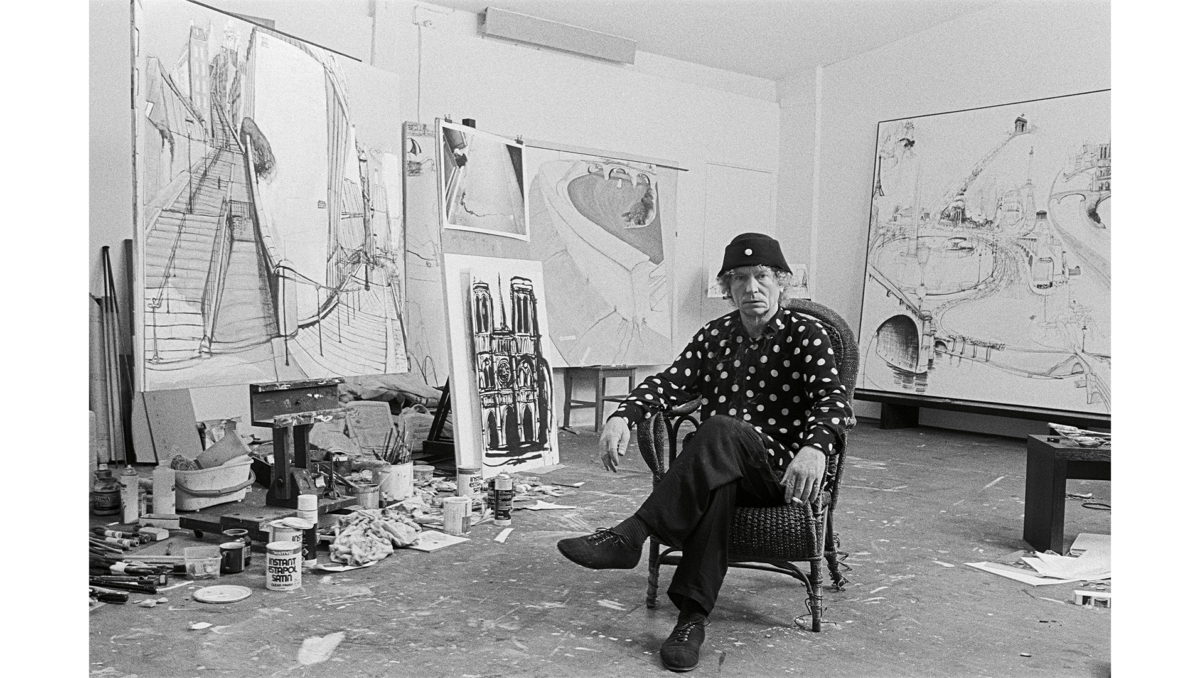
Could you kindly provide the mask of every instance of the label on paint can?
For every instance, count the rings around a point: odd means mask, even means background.
[[[468,468],[459,467],[457,471],[458,496],[465,497],[469,497],[473,502],[482,496],[483,484],[482,473],[480,469]]]
[[[269,537],[269,542],[288,541],[292,541],[297,543],[301,543],[303,539],[303,532],[311,526],[310,522],[294,517],[272,521],[269,525],[270,530]]]
[[[300,588],[302,575],[301,567],[302,549],[301,544],[292,541],[271,542],[267,545],[266,568],[266,589],[276,591],[292,591]]]

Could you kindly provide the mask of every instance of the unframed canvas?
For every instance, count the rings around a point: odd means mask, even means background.
[[[450,339],[452,406],[456,435],[456,461],[459,467],[482,468],[483,477],[558,464],[557,431],[551,365],[544,350],[546,327],[545,289],[540,262],[446,254],[443,260],[447,306],[447,327]]]
[[[862,363],[858,385],[860,393],[874,391],[1100,415],[1110,413],[1110,281],[1111,193],[1110,94],[1108,90],[964,111],[884,121],[878,127],[877,154],[859,340]]]
[[[436,125],[440,151],[440,198],[444,228],[472,231],[524,240],[529,239],[525,213],[525,202],[523,182],[523,146],[508,139],[438,119]]]
[[[652,164],[558,150],[527,148],[525,158],[531,257],[542,261],[549,286],[546,306],[555,331],[551,338],[565,366],[663,364],[671,361],[672,282],[664,233],[675,233],[676,170]]]
[[[220,12],[181,0],[134,4],[140,47],[134,65],[137,88],[135,146],[139,223],[135,230],[138,295],[138,389],[146,390],[408,371],[401,320],[403,271],[400,168],[400,77]]]

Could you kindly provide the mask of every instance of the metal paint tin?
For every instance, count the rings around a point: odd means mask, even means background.
[[[243,569],[250,567],[252,558],[251,556],[252,542],[247,529],[233,528],[222,531],[222,535],[225,537],[226,541],[241,541],[245,545],[244,554],[244,562]]]
[[[457,470],[457,483],[458,487],[457,494],[461,497],[469,497],[473,502],[481,498],[483,487],[482,473],[481,469],[459,467]]]
[[[303,540],[303,535],[304,531],[313,525],[309,522],[296,517],[291,517],[273,521],[268,524],[270,530],[269,535],[269,542],[290,541],[300,544]]]
[[[245,565],[244,551],[248,547],[240,540],[235,540],[220,544],[220,571],[221,575],[243,572]]]
[[[301,569],[302,547],[300,543],[292,541],[271,542],[267,546],[266,569],[266,589],[274,591],[291,591],[299,589],[302,584],[302,573]]]

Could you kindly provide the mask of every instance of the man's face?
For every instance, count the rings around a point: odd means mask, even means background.
[[[778,308],[781,289],[773,270],[766,266],[757,265],[740,267],[732,270],[730,280],[730,293],[735,305],[743,317],[749,321],[763,321],[773,316]]]

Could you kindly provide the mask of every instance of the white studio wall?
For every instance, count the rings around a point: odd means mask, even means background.
[[[1098,90],[1110,87],[1109,5],[1097,2],[1060,2],[1052,3],[1000,3],[874,50],[808,73],[800,73],[780,83],[781,147],[785,158],[797,153],[813,157],[813,169],[781,163],[778,218],[781,236],[796,230],[797,247],[808,245],[813,298],[828,305],[855,324],[859,316],[871,200],[876,125],[883,120]],[[954,426],[954,420],[970,421],[975,429],[984,418],[928,410],[921,423]],[[859,403],[862,416],[874,416],[879,407],[872,403]],[[990,432],[1013,430],[993,423],[982,424]]]
[[[209,4],[225,11],[273,20],[276,29],[355,58],[396,75],[398,118],[431,124],[436,117],[473,118],[481,131],[671,160],[691,171],[679,173],[677,230],[662,237],[672,240],[676,265],[672,282],[674,346],[678,350],[702,321],[728,309],[723,301],[705,299],[703,251],[707,163],[720,163],[772,174],[778,170],[780,118],[773,82],[640,53],[634,66],[618,65],[478,36],[478,15],[449,11],[403,0],[357,1],[311,0],[283,3],[266,0],[212,0]],[[115,250],[133,235],[130,117],[127,97],[130,5],[123,0],[91,2],[93,83],[111,82],[105,96],[92,98],[91,250],[110,244]],[[244,401],[244,385],[192,389],[198,418],[238,415],[228,409]],[[745,224],[731,225],[728,236],[751,229]]]

